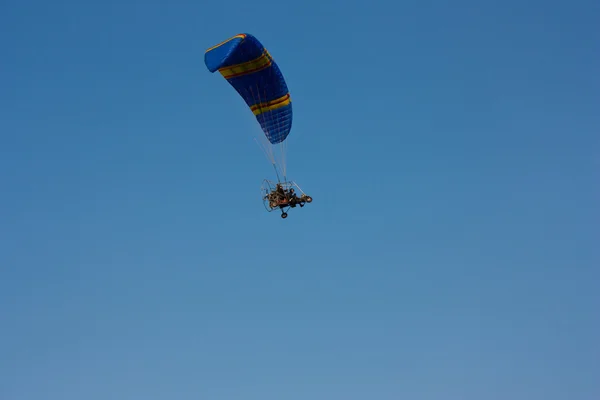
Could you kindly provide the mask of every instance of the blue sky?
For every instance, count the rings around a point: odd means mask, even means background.
[[[151,1],[54,2],[2,0],[0,12],[0,398],[8,400],[252,399],[592,400],[600,397],[599,236],[600,72],[600,4],[596,1],[465,1],[298,1],[163,2]],[[250,111],[220,75],[207,72],[202,59],[205,49],[239,32],[253,33],[264,43],[284,72],[294,103],[294,124],[289,140],[288,173],[315,201],[284,220],[264,210],[258,191],[263,178],[273,178],[272,169],[253,140],[259,128]]]

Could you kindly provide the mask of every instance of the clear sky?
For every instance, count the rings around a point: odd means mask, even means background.
[[[194,2],[139,0],[70,1],[0,0],[0,400],[239,400],[452,400],[595,400],[600,398],[600,249],[600,134],[600,1],[516,1],[262,1]],[[289,140],[288,175],[315,199],[310,205],[292,210],[286,220],[264,210],[259,191],[262,178],[273,178],[273,170],[253,140],[260,127],[241,99],[219,74],[208,73],[203,62],[205,49],[239,32],[253,33],[264,43],[282,69],[292,94],[295,120]]]

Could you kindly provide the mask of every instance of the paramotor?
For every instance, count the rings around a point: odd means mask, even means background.
[[[247,33],[242,33],[234,36],[206,50],[205,55],[205,63],[208,70],[212,73],[218,71],[229,83],[243,99],[255,116],[264,134],[260,136],[265,154],[273,165],[278,181],[273,185],[268,181],[269,192],[264,195],[270,196],[267,204],[277,204],[273,207],[268,207],[269,211],[279,207],[282,211],[282,218],[288,217],[283,208],[299,205],[303,207],[305,203],[310,203],[312,199],[301,191],[294,182],[287,180],[286,161],[285,155],[288,136],[291,130],[293,117],[291,97],[285,80],[279,67],[270,54],[255,36]],[[294,186],[302,193],[302,197],[294,197]],[[278,203],[272,202],[278,199],[286,202],[284,207]],[[284,196],[280,197],[279,189],[284,189]]]

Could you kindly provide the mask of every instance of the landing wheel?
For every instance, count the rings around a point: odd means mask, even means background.
[[[307,203],[311,203],[312,201],[312,197],[308,196],[306,196],[306,201]]]
[[[284,213],[283,212],[281,216],[283,219],[287,218],[288,214],[285,212]]]

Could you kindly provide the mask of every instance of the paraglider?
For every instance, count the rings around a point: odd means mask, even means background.
[[[205,55],[205,65],[211,73],[218,71],[241,96],[254,115],[264,133],[261,137],[263,151],[274,167],[277,177],[276,184],[266,179],[260,189],[268,212],[280,208],[282,218],[286,218],[289,208],[312,202],[312,198],[304,193],[295,182],[287,180],[285,157],[287,138],[291,130],[293,117],[291,96],[281,70],[271,55],[255,36],[246,33],[236,35],[206,50]]]

